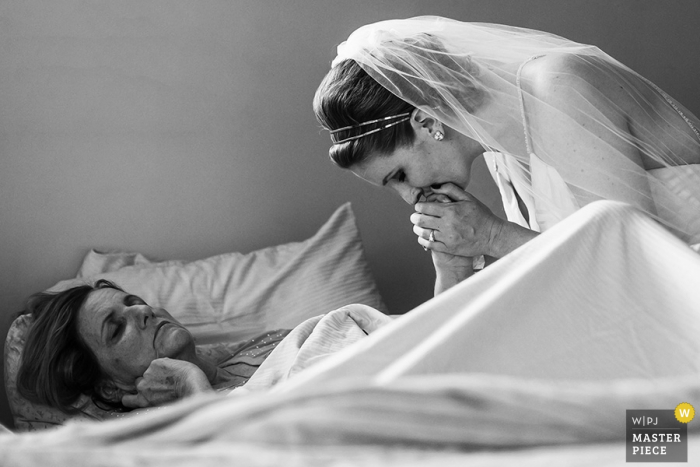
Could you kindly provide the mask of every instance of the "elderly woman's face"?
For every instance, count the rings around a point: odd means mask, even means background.
[[[112,288],[102,288],[90,293],[78,315],[78,330],[90,349],[94,352],[102,369],[123,389],[131,390],[135,387],[134,383],[136,378],[141,377],[152,361],[160,356],[191,361],[194,355],[194,341],[190,333],[163,309],[150,307],[140,298]]]

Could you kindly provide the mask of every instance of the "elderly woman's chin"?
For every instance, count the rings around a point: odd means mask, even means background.
[[[179,358],[183,353],[194,352],[194,340],[189,331],[180,325],[175,323],[168,323],[159,328],[154,338],[154,348],[159,358],[167,357],[170,358]]]

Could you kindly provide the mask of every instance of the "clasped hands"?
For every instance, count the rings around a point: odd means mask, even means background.
[[[134,408],[142,408],[160,405],[177,400],[190,395],[211,390],[211,386],[204,372],[196,365],[187,361],[165,358],[159,358],[152,361],[142,377],[136,379],[136,394],[127,394],[122,397],[122,403],[125,407]]]
[[[426,197],[426,201],[416,203],[415,208],[416,212],[411,215],[410,220],[414,224],[413,231],[418,237],[418,242],[423,246],[430,249],[434,252],[469,258],[481,255],[497,256],[495,247],[500,233],[504,226],[504,221],[493,214],[485,205],[465,191],[451,183],[447,183],[437,188],[433,188],[431,194]],[[434,242],[429,242],[430,232],[434,231]]]

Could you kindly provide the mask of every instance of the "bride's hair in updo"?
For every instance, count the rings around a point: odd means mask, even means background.
[[[370,153],[389,156],[395,149],[409,145],[415,140],[415,134],[407,117],[399,120],[387,120],[366,124],[370,121],[409,114],[415,109],[413,105],[396,96],[366,72],[355,60],[348,59],[334,65],[325,77],[316,92],[313,107],[318,121],[325,128],[337,133],[333,138],[336,143],[329,149],[329,156],[339,167],[348,168],[364,161]],[[409,90],[405,95],[418,105],[441,111],[444,115],[452,115],[452,111],[443,108],[444,96],[439,94],[444,91],[458,96],[463,107],[470,112],[482,104],[485,93],[476,80],[479,74],[478,66],[466,55],[455,58],[454,54],[447,53],[440,41],[433,35],[422,33],[413,38],[400,40],[391,39],[383,42],[382,47],[371,53],[380,55],[386,50],[387,68],[381,71],[387,74],[399,76]],[[419,57],[422,61],[430,63],[429,76],[417,76],[406,64],[413,57]],[[434,87],[426,87],[423,82],[430,79]],[[333,130],[350,127],[339,132]],[[394,123],[386,128],[387,123]]]
[[[316,93],[313,104],[316,117],[322,126],[331,130],[355,125],[372,120],[412,112],[414,107],[391,93],[372,78],[353,60],[345,60],[331,69],[322,82]],[[383,130],[352,140],[333,145],[328,152],[330,157],[340,168],[348,168],[362,162],[370,153],[391,154],[396,148],[411,144],[414,140],[415,135],[409,121],[404,121]],[[339,133],[340,138],[347,138],[382,127],[386,122],[377,123],[349,129]]]

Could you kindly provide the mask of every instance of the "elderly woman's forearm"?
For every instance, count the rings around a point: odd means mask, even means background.
[[[473,267],[464,267],[466,268],[454,269],[448,269],[436,268],[436,278],[434,290],[434,295],[436,296],[445,291],[469,277],[473,274]]]

